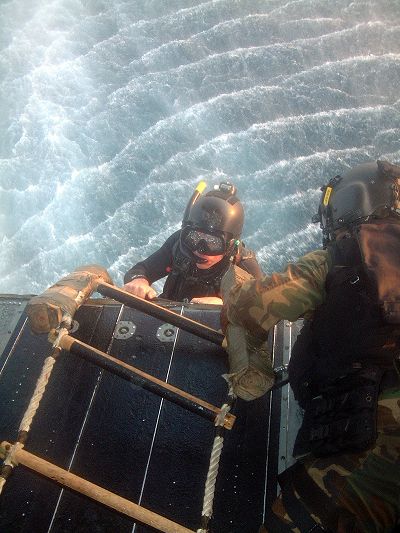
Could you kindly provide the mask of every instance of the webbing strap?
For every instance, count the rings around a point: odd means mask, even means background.
[[[265,528],[268,533],[293,533],[293,529],[290,527],[272,512],[272,509],[266,516],[264,522]]]
[[[292,467],[291,467],[278,476],[279,481],[282,491],[282,498],[285,509],[297,527],[300,529],[301,533],[315,533],[324,532],[325,530],[314,521],[306,507],[302,503],[295,495],[294,489],[292,481],[293,473]]]
[[[297,463],[293,466],[292,477],[292,483],[296,491],[309,509],[315,510],[315,514],[317,514],[323,524],[331,530],[336,532],[338,521],[339,510],[328,495],[324,493],[314,480],[307,474],[303,464]]]

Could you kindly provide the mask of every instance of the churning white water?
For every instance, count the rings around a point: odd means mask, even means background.
[[[317,208],[321,185],[353,164],[379,158],[400,162],[400,2],[396,0],[214,0],[208,1],[192,0],[4,0],[0,2],[0,292],[37,293],[81,264],[98,263],[107,268],[117,284],[131,264],[153,252],[180,223],[185,205],[200,178],[212,186],[225,179],[235,183],[246,210],[244,242],[256,251],[265,271],[272,271],[321,243],[320,229],[309,221]]]

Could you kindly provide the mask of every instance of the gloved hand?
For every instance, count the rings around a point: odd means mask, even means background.
[[[267,346],[267,341],[253,336],[240,326],[229,324],[226,330],[226,336],[223,345],[228,352],[229,360],[229,373],[223,376],[230,384],[235,394],[242,399],[249,401],[257,398],[269,391],[275,382],[275,377],[272,365],[271,356]]]

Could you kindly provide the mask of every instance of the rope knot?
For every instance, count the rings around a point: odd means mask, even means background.
[[[229,411],[231,406],[227,403],[226,403],[224,404],[223,404],[219,413],[218,414],[215,419],[214,425],[217,426],[224,426],[225,420],[225,418]]]
[[[53,342],[52,346],[55,350],[56,349],[60,348],[60,343],[63,336],[68,335],[69,330],[65,327],[61,327],[51,331],[49,334],[49,340]]]

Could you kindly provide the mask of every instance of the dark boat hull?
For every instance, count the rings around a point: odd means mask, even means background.
[[[214,434],[212,423],[133,384],[123,380],[64,351],[58,360],[31,428],[26,446],[28,451],[193,530],[199,529],[205,481]],[[74,335],[83,341],[219,407],[227,400],[227,386],[221,375],[227,372],[227,356],[223,349],[179,329],[175,340],[170,328],[158,320],[116,303],[93,300],[80,309],[75,317],[79,327]],[[278,467],[281,395],[279,390],[272,401],[269,394],[253,402],[236,401],[233,411],[237,418],[233,431],[227,431],[217,483],[211,531],[218,533],[256,533],[263,520],[265,499],[276,493],[276,475]],[[153,530],[75,493],[65,490],[19,465],[5,485],[0,506],[0,531],[11,532],[131,532],[146,533]],[[31,334],[23,312],[16,327],[9,325],[10,337],[0,358],[0,399],[2,407],[0,415],[0,439],[12,441],[16,439],[19,423],[28,403],[45,358],[52,349],[46,337]],[[219,310],[211,307],[183,306],[175,310],[214,328],[219,328]],[[267,465],[269,470],[266,484]]]

